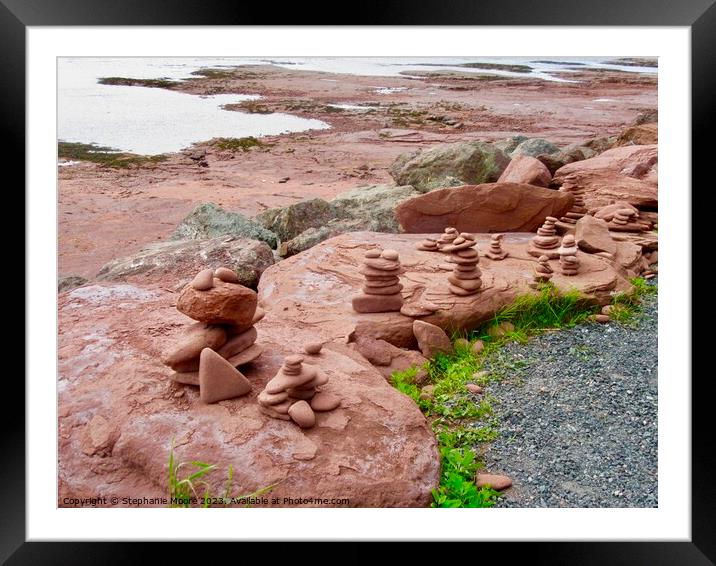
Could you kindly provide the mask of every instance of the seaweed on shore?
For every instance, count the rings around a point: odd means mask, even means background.
[[[167,159],[168,156],[164,154],[154,155],[141,155],[123,152],[117,150],[109,147],[83,143],[75,142],[58,141],[58,158],[91,162],[107,167],[116,168],[135,168],[154,165]]]
[[[103,77],[98,79],[98,83],[103,85],[126,86],[138,86],[152,88],[160,88],[171,89],[178,85],[179,83],[166,78],[152,79],[129,78],[123,77]]]

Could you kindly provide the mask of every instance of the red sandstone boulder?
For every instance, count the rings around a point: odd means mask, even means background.
[[[548,168],[538,159],[524,154],[516,154],[511,160],[509,164],[497,181],[499,183],[514,183],[527,184],[544,187],[548,187],[551,181],[552,176]]]
[[[629,145],[610,149],[593,158],[568,164],[555,171],[553,182],[567,188],[579,187],[585,189],[584,201],[588,209],[609,205],[614,201],[625,201],[636,207],[658,207],[658,193],[657,172],[658,154],[657,145]]]
[[[216,465],[216,469],[205,476],[211,496],[224,496],[229,464],[234,466],[234,496],[276,484],[265,496],[278,498],[280,506],[293,506],[283,498],[347,498],[349,507],[427,507],[439,482],[440,466],[434,433],[413,401],[392,387],[367,361],[335,337],[321,349],[320,355],[307,358],[304,365],[317,368],[330,378],[315,409],[315,426],[305,430],[293,423],[271,418],[260,413],[257,396],[281,366],[284,357],[301,350],[305,343],[329,338],[322,326],[285,317],[281,307],[270,308],[257,329],[266,353],[242,371],[253,387],[243,396],[211,404],[201,403],[199,387],[174,383],[169,377],[172,371],[160,362],[160,353],[177,340],[186,327],[186,318],[174,308],[175,294],[157,285],[138,287],[121,283],[84,286],[58,295],[59,337],[59,443],[58,502],[62,506],[64,497],[85,497],[99,492],[108,497],[167,497],[167,460],[173,443],[176,463],[198,460]],[[303,272],[295,282],[311,292],[311,278]],[[189,466],[182,468],[187,475],[193,471]],[[337,299],[350,303],[346,295]]]
[[[225,282],[215,278],[213,287],[207,290],[198,290],[189,285],[185,286],[178,299],[176,308],[184,314],[195,320],[209,324],[231,324],[239,326],[250,324],[255,314],[257,303],[257,297],[256,292],[239,284]]]
[[[449,225],[461,232],[522,232],[535,231],[543,222],[546,216],[562,217],[571,207],[575,198],[571,194],[530,185],[511,183],[490,183],[437,190],[402,202],[396,209],[396,217],[405,231],[411,233],[440,233]]]
[[[454,353],[454,349],[449,337],[440,327],[421,320],[417,320],[413,322],[413,331],[423,356],[427,358],[433,358],[436,354],[441,353],[449,354]]]
[[[510,254],[505,260],[495,261],[482,257],[480,263],[483,284],[479,293],[465,297],[452,294],[447,286],[448,273],[438,267],[445,262],[445,254],[418,250],[415,246],[425,239],[423,235],[356,232],[327,240],[308,250],[278,263],[267,270],[259,287],[259,297],[262,307],[269,308],[282,322],[287,340],[297,327],[312,333],[312,339],[327,342],[339,340],[353,342],[362,337],[384,340],[400,348],[417,349],[417,341],[413,332],[414,318],[397,312],[361,314],[352,310],[350,297],[359,291],[365,280],[361,272],[366,250],[376,247],[396,249],[406,273],[401,278],[403,299],[408,303],[419,298],[434,305],[436,311],[419,318],[440,327],[449,334],[472,330],[492,318],[499,309],[512,303],[517,295],[536,292],[530,285],[537,260],[526,252],[534,233],[506,233],[501,246]],[[600,304],[611,303],[612,292],[628,291],[632,288],[628,280],[638,273],[624,269],[617,259],[588,254],[582,254],[579,275],[568,277],[556,272],[551,281],[562,291],[577,289],[588,299]],[[491,237],[487,234],[475,234],[479,249],[488,249]],[[631,264],[634,258],[628,249],[617,256]],[[263,343],[263,327],[259,327],[259,336]]]
[[[609,231],[609,226],[605,220],[595,218],[590,215],[586,215],[577,221],[575,229],[575,239],[577,244],[580,249],[588,253],[607,252],[611,254],[616,254],[617,242],[613,240]]]

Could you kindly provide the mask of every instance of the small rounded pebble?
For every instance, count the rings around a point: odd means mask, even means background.
[[[398,259],[399,255],[397,251],[390,249],[386,249],[381,254],[383,258],[394,261]]]
[[[381,257],[381,250],[379,249],[372,249],[367,251],[364,255],[365,258],[377,258]]]
[[[191,286],[195,289],[201,291],[211,289],[214,285],[213,281],[213,277],[214,273],[212,269],[204,269],[197,274],[191,282]]]
[[[482,353],[484,349],[484,344],[482,340],[477,340],[472,344],[472,349],[473,353],[478,354]]]
[[[294,355],[287,356],[285,359],[285,364],[291,366],[297,366],[304,362],[304,358],[302,355],[298,354],[294,354]]]
[[[419,398],[422,400],[429,400],[433,398],[434,396],[434,385],[427,385],[423,387],[422,386],[421,392]]]
[[[596,315],[595,316],[595,320],[600,323],[605,323],[610,321],[611,320],[609,316],[604,314],[598,314]]]
[[[471,393],[476,394],[480,394],[483,392],[483,388],[481,386],[471,383],[467,383],[465,387]]]
[[[311,408],[315,411],[321,412],[333,410],[339,406],[342,400],[335,394],[328,392],[318,392],[312,399],[310,403]]]
[[[312,355],[316,355],[320,353],[322,349],[322,343],[318,342],[313,342],[315,343],[309,343],[304,346],[304,350],[306,354]]]
[[[454,344],[455,348],[461,348],[466,349],[470,347],[470,344],[468,340],[464,338],[459,338],[454,341]]]
[[[315,414],[308,403],[304,399],[291,405],[288,411],[288,413],[292,420],[302,428],[309,428],[315,425]]]
[[[220,267],[214,272],[214,276],[221,280],[225,282],[234,283],[239,283],[239,279],[236,273],[232,270],[228,268],[224,267]]]
[[[611,312],[613,309],[612,305],[605,305],[601,310],[601,314],[609,316],[611,313]]]

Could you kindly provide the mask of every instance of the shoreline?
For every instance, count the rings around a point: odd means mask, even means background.
[[[218,150],[207,142],[196,143],[189,151],[206,151],[207,167],[201,167],[184,152],[168,154],[166,159],[140,168],[116,169],[86,162],[69,167],[59,167],[59,276],[76,275],[92,279],[107,261],[133,253],[148,243],[166,240],[182,218],[201,202],[213,202],[227,209],[249,215],[314,197],[329,198],[358,186],[393,182],[387,169],[399,154],[440,144],[474,140],[493,141],[519,134],[545,138],[561,146],[595,137],[619,134],[640,112],[657,107],[657,76],[589,69],[567,75],[583,83],[552,82],[533,78],[508,78],[462,73],[427,73],[420,78],[348,75],[270,67],[241,67],[230,77],[206,77],[180,83],[179,90],[193,94],[259,94],[263,98],[251,102],[271,112],[280,112],[326,121],[332,128],[259,138],[263,146],[235,152]],[[358,105],[379,103],[362,109],[338,109],[328,105]],[[406,89],[379,94],[376,89]],[[246,110],[245,102],[235,110]]]

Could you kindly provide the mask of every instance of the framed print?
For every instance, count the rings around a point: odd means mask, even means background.
[[[4,439],[7,523],[1,556],[11,564],[96,561],[137,552],[116,541],[521,541],[542,563],[712,563],[714,559],[711,467],[703,379],[691,379],[691,170],[708,161],[695,133],[710,130],[716,8],[705,0],[670,7],[639,2],[583,7],[553,2],[537,7],[507,5],[383,8],[347,25],[263,21],[250,15],[226,21],[218,5],[146,3],[137,6],[3,2],[0,7],[6,92],[2,112],[11,145],[26,144],[26,361],[25,418],[10,418]],[[482,546],[497,557],[502,545]]]

